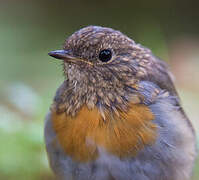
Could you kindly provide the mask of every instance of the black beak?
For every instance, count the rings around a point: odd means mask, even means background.
[[[50,56],[55,58],[58,59],[65,60],[73,58],[73,57],[69,55],[69,51],[65,50],[54,50],[56,51],[52,51],[47,54],[50,55]]]
[[[93,64],[91,62],[84,60],[80,58],[77,58],[71,55],[70,55],[69,51],[65,50],[54,50],[56,51],[52,51],[47,54],[51,56],[51,57],[55,57],[54,58],[63,60],[67,63],[80,64],[85,63],[93,66]]]

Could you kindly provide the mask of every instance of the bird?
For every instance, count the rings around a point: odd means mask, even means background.
[[[44,138],[50,166],[55,175],[58,179],[69,180],[189,180],[193,173],[193,169],[196,156],[196,139],[194,129],[190,121],[183,110],[179,96],[174,85],[173,76],[169,70],[168,65],[153,54],[151,50],[137,43],[120,31],[105,27],[91,25],[83,28],[75,32],[66,39],[62,49],[48,52],[50,56],[61,61],[63,65],[63,70],[65,79],[56,92],[55,96],[45,119]]]

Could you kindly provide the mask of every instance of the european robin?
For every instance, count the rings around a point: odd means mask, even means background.
[[[190,179],[194,162],[196,156],[195,139],[194,131],[190,122],[182,108],[169,71],[166,64],[152,54],[150,50],[136,43],[125,35],[120,32],[113,29],[95,26],[88,26],[76,32],[66,39],[63,50],[50,51],[49,55],[55,58],[63,61],[63,69],[66,79],[58,89],[49,112],[46,117],[45,130],[45,140],[50,166],[58,178],[69,180],[186,180]]]

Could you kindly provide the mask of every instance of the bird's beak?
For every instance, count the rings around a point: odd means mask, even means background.
[[[56,51],[52,51],[47,54],[50,55],[50,56],[55,58],[58,59],[65,60],[70,59],[74,59],[74,56],[73,58],[70,54],[69,56],[69,51],[65,50],[54,50]]]
[[[78,64],[85,63],[93,66],[94,65],[90,62],[83,59],[77,58],[71,55],[70,55],[69,51],[65,50],[54,50],[56,51],[52,51],[47,54],[51,56],[51,57],[55,57],[54,58],[63,60],[68,63]]]

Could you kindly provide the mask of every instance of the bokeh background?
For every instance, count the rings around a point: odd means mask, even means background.
[[[112,0],[108,1],[104,0],[97,1],[91,0],[89,1],[67,0],[0,0],[0,179],[12,180],[46,180],[54,178],[49,168],[45,151],[43,136],[44,117],[49,108],[56,90],[63,80],[61,63],[46,55],[49,51],[61,48],[65,38],[75,31],[82,27],[89,25],[98,25],[111,27],[120,30],[132,38],[137,42],[152,49],[155,55],[166,61],[170,66],[172,71],[176,78],[176,85],[182,100],[182,103],[196,130],[197,137],[199,137],[199,63],[199,1],[188,1],[167,0],[163,1],[155,0],[142,0],[138,1],[128,0]],[[197,160],[193,180],[199,180],[199,163]]]

